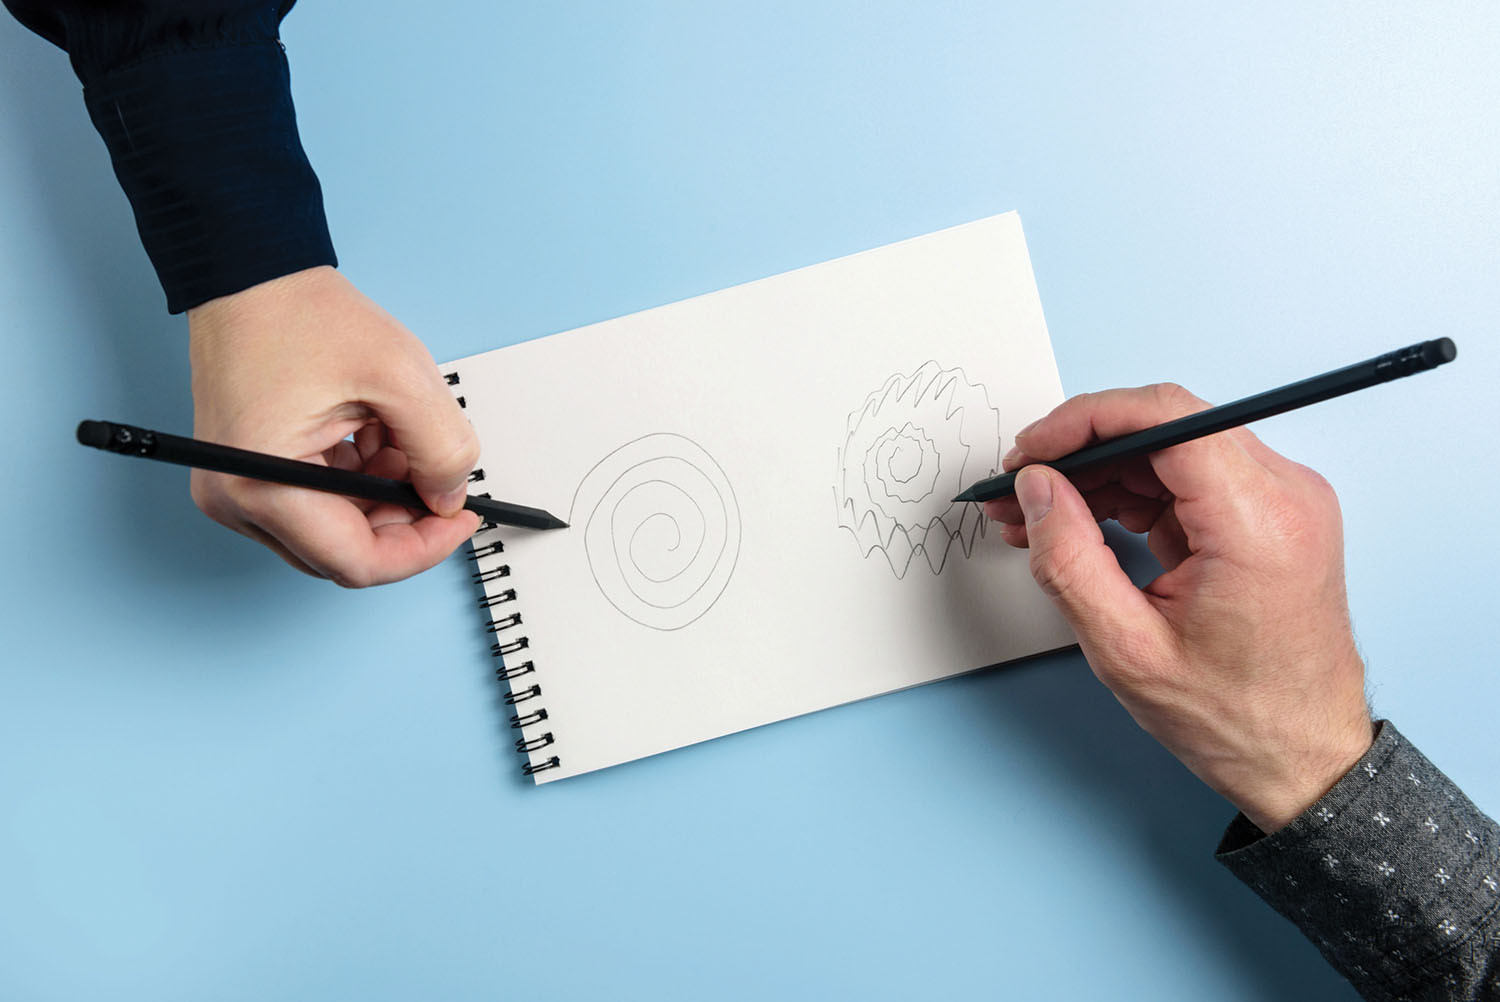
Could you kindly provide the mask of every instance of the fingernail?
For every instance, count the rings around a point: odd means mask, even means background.
[[[1002,468],[1010,465],[1013,461],[1017,460],[1024,454],[1022,449],[1018,445],[1013,447],[1003,456],[1001,464]]]
[[[1015,434],[1016,439],[1018,440],[1027,434],[1039,424],[1040,424],[1042,419],[1040,418],[1028,424]]]
[[[1016,496],[1025,516],[1027,525],[1032,525],[1044,518],[1050,511],[1053,499],[1053,494],[1050,476],[1042,470],[1028,466],[1022,470],[1016,481]]]
[[[436,511],[441,515],[451,515],[462,509],[467,497],[466,487],[459,487],[441,496],[438,500]]]

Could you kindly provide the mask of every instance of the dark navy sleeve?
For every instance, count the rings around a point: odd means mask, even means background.
[[[1217,859],[1309,937],[1365,998],[1385,1002],[1449,1002],[1453,1000],[1500,1000],[1500,828],[1385,720],[1369,752],[1327,795],[1284,828],[1267,836],[1241,815],[1234,819],[1218,849]]]
[[[336,261],[325,218],[321,189],[300,143],[291,96],[288,64],[278,27],[293,3],[252,3],[211,0],[124,3],[3,0],[21,23],[66,50],[82,86],[88,113],[108,148],[115,173],[131,204],[143,244],[155,268],[173,313],[287,274]]]

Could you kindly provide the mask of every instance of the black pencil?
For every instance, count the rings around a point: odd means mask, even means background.
[[[1176,445],[1401,377],[1428,370],[1455,359],[1457,346],[1447,337],[1423,342],[1333,371],[1078,450],[1044,464],[1067,476],[1087,467],[1139,457]],[[952,500],[986,502],[1014,494],[1016,470],[978,482]]]
[[[110,422],[86,420],[77,425],[77,438],[80,443],[120,454],[144,457],[181,465],[397,505],[424,512],[431,511],[411,483],[289,459]],[[538,529],[567,528],[567,524],[544,510],[469,495],[463,507],[494,523]]]

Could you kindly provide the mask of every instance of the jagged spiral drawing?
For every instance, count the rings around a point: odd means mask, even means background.
[[[644,626],[665,632],[683,628],[701,617],[714,605],[732,577],[739,553],[741,526],[737,500],[725,472],[705,450],[682,435],[659,433],[638,438],[613,451],[590,470],[575,493],[569,522],[580,527],[590,570],[602,594],[623,615]]]
[[[978,506],[949,500],[975,481],[998,472],[1000,461],[1000,415],[981,384],[971,383],[961,368],[946,369],[930,360],[910,374],[894,374],[849,417],[843,442],[838,451],[838,474],[834,490],[840,526],[852,534],[864,558],[880,550],[898,579],[903,578],[919,553],[935,575],[941,572],[955,543],[967,559],[972,553],[976,539],[985,533],[985,519]]]

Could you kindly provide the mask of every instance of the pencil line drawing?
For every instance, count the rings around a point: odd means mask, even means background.
[[[865,559],[879,550],[898,579],[903,579],[919,554],[935,575],[941,573],[955,545],[965,558],[971,557],[977,539],[986,533],[985,519],[978,506],[949,500],[976,480],[998,473],[1001,455],[1000,415],[982,384],[971,382],[961,368],[946,369],[931,359],[910,374],[896,373],[866,399],[862,406],[849,414],[842,444],[838,450],[834,493],[840,527],[850,532]]]
[[[632,440],[609,454],[587,473],[574,495],[569,522],[579,527],[592,576],[604,597],[625,616],[643,626],[662,631],[681,630],[708,612],[727,586],[737,563],[741,534],[740,512],[732,486],[719,464],[698,444],[678,434],[656,433]]]

